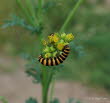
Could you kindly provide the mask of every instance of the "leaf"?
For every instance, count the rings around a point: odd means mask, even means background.
[[[71,53],[74,53],[76,57],[77,58],[81,58],[79,57],[85,56],[85,54],[84,47],[80,45],[76,44],[73,42],[72,41],[70,45],[71,49]]]
[[[73,103],[74,99],[73,98],[69,98],[67,103]]]
[[[40,83],[41,81],[41,75],[40,66],[39,68],[37,61],[39,61],[35,58],[31,58],[30,62],[26,65],[26,72],[28,75],[29,76],[33,77],[34,79],[34,83]]]
[[[4,28],[15,26],[19,26],[31,31],[32,33],[33,35],[33,33],[36,34],[36,33],[39,34],[40,34],[43,28],[41,26],[37,26],[35,27],[30,25],[26,23],[26,21],[18,16],[14,15],[11,16],[12,19],[10,20],[6,20],[4,21],[4,25],[1,26],[1,28],[6,29]]]
[[[43,11],[46,12],[50,9],[55,7],[57,4],[55,1],[49,1],[46,3],[45,4],[43,8]]]
[[[29,97],[28,101],[27,99],[25,103],[37,103],[39,102],[35,99],[31,97],[30,99]]]
[[[60,103],[58,99],[56,97],[54,100],[49,103]]]
[[[1,96],[0,97],[0,101],[2,101],[2,103],[8,103],[8,102],[5,97]]]
[[[80,101],[76,101],[76,103],[82,103]]]

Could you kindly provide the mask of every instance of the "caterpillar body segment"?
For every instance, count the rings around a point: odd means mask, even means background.
[[[38,59],[41,64],[45,66],[53,66],[58,65],[64,62],[64,61],[68,56],[70,51],[70,47],[67,45],[65,46],[64,47],[61,54],[59,56],[51,58],[44,58],[41,54],[39,57],[39,59]]]

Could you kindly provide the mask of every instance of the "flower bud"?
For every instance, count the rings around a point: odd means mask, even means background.
[[[53,36],[51,35],[49,36],[48,37],[50,43],[53,42]]]
[[[58,51],[59,50],[62,50],[64,46],[64,44],[63,43],[59,43],[57,46]]]
[[[48,58],[52,56],[51,53],[47,53],[43,56],[46,58]]]
[[[64,34],[61,34],[61,38],[64,39],[66,38],[66,33],[62,33]]]
[[[55,42],[55,43],[59,41],[59,37],[56,35],[54,35],[53,38],[53,42]]]
[[[55,50],[55,49],[52,45],[50,48],[50,52],[54,52]]]
[[[56,57],[57,53],[57,51],[53,53],[53,57]]]
[[[42,40],[42,44],[45,46],[49,43],[45,40]]]
[[[43,51],[43,52],[48,53],[50,52],[50,49],[47,45],[46,47]]]
[[[62,39],[58,42],[61,43],[65,43],[63,39]]]
[[[65,40],[68,42],[72,41],[74,38],[73,34],[71,33],[69,34],[67,34]]]

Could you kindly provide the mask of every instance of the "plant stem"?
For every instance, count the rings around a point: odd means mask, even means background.
[[[39,25],[43,24],[42,23],[42,10],[43,4],[43,0],[38,0],[38,13]]]
[[[46,70],[46,68],[44,68],[45,70],[43,72],[44,75],[43,80],[44,81],[42,85],[42,97],[43,95],[42,99],[42,103],[48,103],[48,94],[50,85],[53,75],[53,73]],[[49,72],[49,73],[48,74],[48,72]]]
[[[54,78],[51,84],[50,96],[50,100],[49,101],[51,102],[53,98],[54,91],[55,83],[55,78]]]
[[[79,7],[83,0],[80,0],[76,3],[75,8],[74,6],[71,12],[70,12],[65,21],[60,30],[60,32],[64,32],[65,29],[68,25],[70,21],[74,15],[76,11]]]
[[[21,0],[16,0],[16,1],[18,5],[21,9],[26,18],[31,25],[36,26],[32,19],[32,18],[29,14],[28,10],[24,7]]]

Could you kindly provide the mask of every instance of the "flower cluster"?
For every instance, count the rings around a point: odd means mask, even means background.
[[[62,49],[63,49],[65,45],[67,45],[74,39],[74,35],[71,33],[67,34],[65,33],[59,34],[61,33],[54,33],[49,35],[47,40],[42,40],[42,45],[43,43],[44,48],[42,53],[45,58],[54,57],[62,53]]]

